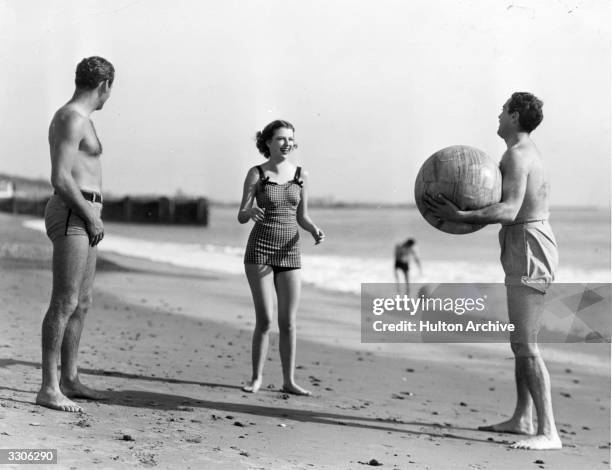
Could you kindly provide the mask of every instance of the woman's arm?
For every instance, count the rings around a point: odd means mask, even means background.
[[[248,172],[246,176],[243,188],[243,194],[241,204],[238,213],[238,220],[242,225],[251,219],[255,221],[259,221],[263,220],[264,211],[258,207],[253,207],[253,203],[255,199],[255,194],[259,180],[259,176],[256,167],[252,167]]]
[[[321,229],[315,225],[309,216],[308,211],[308,173],[302,169],[301,176],[303,183],[301,193],[301,200],[297,209],[297,221],[300,227],[309,232],[315,240],[316,244],[320,243],[325,239],[325,235]]]

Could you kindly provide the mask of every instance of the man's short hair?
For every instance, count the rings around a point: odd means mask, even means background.
[[[514,92],[508,104],[508,113],[518,112],[519,116],[519,123],[523,131],[530,133],[540,124],[543,119],[543,102],[534,95],[527,92]]]
[[[115,72],[113,65],[103,57],[93,56],[88,58],[85,58],[77,65],[75,77],[75,83],[78,89],[79,88],[91,90],[96,88],[101,82],[108,81],[110,86],[113,84]]]

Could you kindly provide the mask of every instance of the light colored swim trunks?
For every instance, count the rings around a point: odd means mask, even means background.
[[[499,233],[499,238],[501,249],[500,259],[505,273],[505,285],[524,285],[545,293],[553,280],[558,266],[558,253],[557,244],[551,227],[547,220],[537,220],[503,225]]]
[[[59,195],[53,194],[45,207],[45,224],[48,237],[53,241],[62,236],[84,236],[89,238],[86,228],[86,222],[70,208],[69,209]],[[100,216],[102,207],[102,202],[93,202],[89,199],[88,202],[97,212]]]

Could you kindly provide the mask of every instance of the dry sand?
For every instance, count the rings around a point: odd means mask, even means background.
[[[87,412],[80,414],[59,413],[33,404],[40,381],[40,326],[49,300],[51,285],[51,247],[44,235],[21,227],[23,217],[0,214],[0,400],[0,448],[58,448],[58,464],[48,468],[129,468],[138,467],[216,469],[368,469],[375,458],[383,469],[548,469],[609,468],[610,455],[610,344],[550,345],[543,348],[552,379],[554,410],[565,449],[551,452],[509,450],[512,435],[476,431],[476,426],[502,420],[514,404],[513,362],[507,345],[437,344],[369,345],[359,344],[359,298],[304,287],[298,326],[298,383],[314,391],[313,397],[295,397],[280,393],[281,378],[277,336],[273,333],[263,389],[255,396],[239,390],[250,374],[250,339],[253,317],[251,299],[245,278],[184,269],[115,256],[100,258],[93,308],[88,317],[81,344],[80,369],[83,383],[108,392],[107,402],[79,401]]]

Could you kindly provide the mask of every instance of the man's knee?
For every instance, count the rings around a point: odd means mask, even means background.
[[[511,342],[511,348],[516,358],[517,357],[538,357],[540,354],[539,349],[537,343],[513,342]]]
[[[69,316],[73,314],[77,308],[79,304],[79,297],[78,293],[74,292],[67,292],[69,293],[55,294],[52,297],[50,307],[50,311],[56,314],[63,316]]]
[[[87,292],[80,295],[79,297],[77,309],[76,311],[81,314],[86,314],[92,305],[93,299],[91,292]]]

